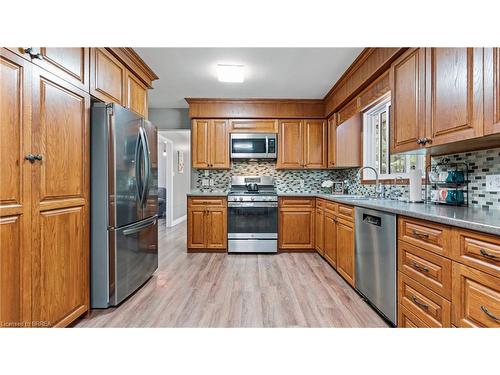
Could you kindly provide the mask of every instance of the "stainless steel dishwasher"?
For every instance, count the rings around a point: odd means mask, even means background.
[[[355,288],[382,314],[392,323],[396,324],[397,316],[396,251],[396,214],[356,207],[355,212]]]

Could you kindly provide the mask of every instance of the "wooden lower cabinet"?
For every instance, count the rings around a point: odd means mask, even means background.
[[[324,234],[324,252],[323,256],[332,267],[337,268],[337,259],[336,228],[336,220],[334,214],[327,210],[325,210],[324,219],[324,226],[323,230]]]
[[[412,313],[405,308],[400,305],[398,311],[398,327],[401,328],[429,328],[422,320]]]
[[[453,324],[458,327],[485,327],[500,328],[500,278],[495,277],[467,266],[454,262],[453,267]]]
[[[187,234],[187,243],[188,251],[225,251],[227,248],[227,201],[225,197],[212,198],[194,197],[188,198],[188,214],[187,223],[188,227]]]
[[[285,197],[279,199],[278,246],[280,250],[304,250],[309,251],[315,249],[315,198],[305,198]]]
[[[315,219],[315,247],[317,251],[320,255],[324,256],[324,210],[321,208],[316,208]]]
[[[336,226],[336,239],[337,261],[337,270],[346,280],[351,286],[354,286],[355,274],[355,240],[354,223],[346,221],[341,219],[337,219]]]

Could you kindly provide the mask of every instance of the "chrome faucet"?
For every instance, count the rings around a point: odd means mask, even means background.
[[[362,166],[358,171],[358,177],[361,181],[361,174],[364,169],[372,169],[375,174],[376,181],[375,184],[375,193],[376,197],[380,198],[382,197],[384,192],[383,190],[383,186],[381,186],[379,182],[379,178],[378,171],[374,168],[370,166]]]

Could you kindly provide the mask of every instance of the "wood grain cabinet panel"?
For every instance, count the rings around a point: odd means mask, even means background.
[[[427,79],[426,86],[427,104],[429,111],[429,121],[427,133],[431,139],[430,145],[437,145],[474,138],[483,135],[483,50],[479,48],[428,48],[426,54],[427,63],[426,70]]]
[[[300,169],[304,167],[303,144],[303,120],[279,120],[278,149],[277,168],[286,169]]]
[[[451,268],[452,262],[448,259],[406,243],[400,240],[398,243],[398,269],[402,272],[438,294],[448,299],[451,299]]]
[[[187,244],[188,252],[193,251],[223,251],[227,249],[227,198],[223,197],[212,197],[208,198],[202,197],[189,197],[187,205],[188,206],[187,221],[188,230],[187,231]]]
[[[197,119],[192,121],[192,165],[193,168],[208,168],[210,163],[209,146],[210,120]]]
[[[109,52],[103,48],[91,48],[90,55],[91,55],[90,70],[90,94],[105,102],[111,102],[126,106],[127,104],[125,98],[125,89],[126,69],[124,65]]]
[[[422,220],[404,217],[398,217],[398,238],[408,243],[422,248],[443,256],[450,256],[451,228],[447,226]]]
[[[304,120],[303,126],[304,138],[304,167],[309,169],[326,168],[327,166],[327,128],[326,121],[322,120]]]
[[[141,116],[147,119],[148,111],[148,90],[145,84],[140,81],[134,74],[129,71],[126,71],[126,107],[130,109]]]
[[[401,305],[398,309],[398,327],[401,328],[429,328],[422,320],[402,306]]]
[[[227,120],[196,119],[192,121],[192,167],[200,169],[230,169],[229,151],[228,124]]]
[[[500,48],[496,47],[497,48],[484,48],[484,65],[485,69],[484,74],[484,109],[485,115],[484,134],[487,135],[500,133]]]
[[[75,47],[71,48],[67,47],[42,47],[38,49],[41,56],[41,59],[32,59],[32,62],[41,67],[81,89],[88,92],[89,90],[89,64],[90,60],[89,56],[90,50],[88,47]]]
[[[352,223],[339,219],[336,224],[336,239],[337,261],[337,270],[346,280],[350,285],[354,287],[355,277],[355,235],[354,228]]]
[[[425,48],[412,48],[404,54],[392,64],[390,71],[392,116],[391,117],[391,152],[395,153],[418,149],[424,146],[424,144],[416,142],[425,137]]]
[[[206,231],[207,235],[207,248],[210,249],[222,249],[222,250],[227,248],[227,208],[209,207],[207,215],[207,221],[206,223],[207,227]]]
[[[327,163],[328,168],[336,167],[336,129],[337,125],[336,118],[335,114],[328,118],[327,122],[328,126],[327,131],[328,140],[327,144],[328,158],[328,165]]]
[[[229,131],[231,133],[278,133],[278,120],[267,120],[261,119],[257,120],[253,119],[239,119],[237,120],[230,120]]]
[[[442,328],[451,326],[451,304],[448,300],[433,292],[404,274],[399,272],[399,283],[398,292],[399,303],[430,327]]]
[[[324,256],[324,216],[325,218],[324,210],[321,208],[316,208],[315,217],[315,247],[318,253],[322,256]]]
[[[279,234],[279,248],[285,250],[315,250],[315,245],[314,237],[315,233],[315,208],[299,207],[279,207],[279,222],[278,226]]]
[[[453,324],[458,327],[483,327],[500,328],[500,279],[469,267],[454,262],[453,267]]]
[[[336,130],[336,158],[335,167],[360,167],[362,163],[362,114],[358,112],[347,120],[337,125]]]
[[[24,157],[31,151],[31,85],[32,65],[26,60],[2,47],[0,51],[0,162],[1,166],[0,171],[0,327],[29,325],[31,321],[31,165]]]
[[[187,220],[188,224],[188,236],[187,245],[188,249],[202,249],[206,247],[205,229],[206,225],[205,224],[206,208],[188,208],[188,216]]]
[[[228,124],[226,120],[213,120],[211,124],[209,140],[209,147],[211,151],[210,158],[210,167],[216,169],[229,169],[230,167],[229,151]]]
[[[324,220],[324,230],[323,228],[324,236],[324,257],[332,267],[336,268],[337,260],[336,234],[336,222],[335,217],[333,213],[325,209]]]

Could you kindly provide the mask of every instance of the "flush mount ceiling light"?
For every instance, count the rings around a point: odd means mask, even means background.
[[[237,65],[217,64],[217,70],[218,80],[221,82],[233,82],[240,83],[244,81],[244,65]]]

